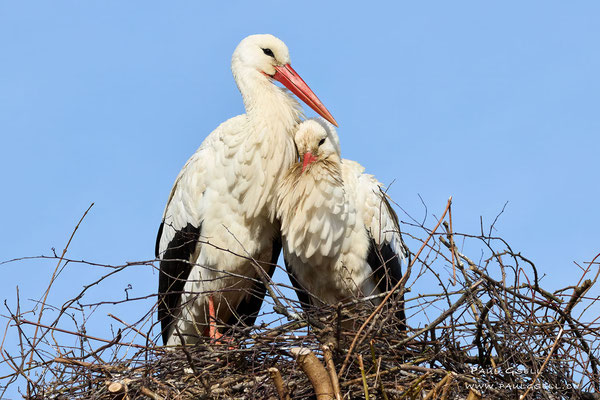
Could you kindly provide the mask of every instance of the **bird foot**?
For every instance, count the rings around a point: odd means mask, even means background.
[[[220,346],[228,345],[227,350],[232,350],[237,348],[233,346],[234,342],[234,338],[225,335],[218,331],[218,329],[212,324],[206,329],[205,336],[209,337],[212,344]]]

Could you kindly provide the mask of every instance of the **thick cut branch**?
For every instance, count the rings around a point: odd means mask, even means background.
[[[291,349],[291,353],[295,356],[299,365],[311,382],[316,394],[317,400],[335,400],[334,390],[328,373],[322,363],[321,363],[313,352],[305,348],[296,347]]]
[[[290,400],[289,392],[288,392],[283,380],[280,372],[277,368],[273,367],[268,369],[268,370],[277,390],[280,400]]]

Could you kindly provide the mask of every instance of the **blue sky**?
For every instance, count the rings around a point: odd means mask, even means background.
[[[231,2],[79,1],[0,2],[0,170],[2,175],[0,260],[51,253],[52,246],[61,251],[77,221],[92,202],[96,203],[72,242],[68,255],[72,258],[114,264],[153,258],[154,239],[168,193],[178,170],[218,123],[243,112],[243,105],[230,71],[230,56],[237,43],[249,33],[273,33],[289,46],[294,67],[338,120],[343,156],[360,162],[383,183],[395,182],[389,192],[396,202],[416,218],[424,215],[420,197],[439,216],[449,196],[453,196],[454,227],[456,231],[478,234],[481,216],[488,226],[508,201],[495,232],[538,265],[549,290],[575,283],[581,272],[573,262],[589,261],[600,251],[598,161],[600,142],[600,53],[598,49],[600,4],[592,1],[414,2],[378,2],[367,7],[346,2],[304,2],[294,5],[273,1]],[[14,306],[15,286],[20,286],[22,300],[38,298],[47,285],[55,264],[35,260],[1,265],[1,294]],[[103,287],[97,294],[121,299],[129,282],[133,296],[150,294],[157,286],[157,276],[149,267],[141,267]],[[68,266],[49,299],[54,304],[61,304],[101,271],[80,265]]]

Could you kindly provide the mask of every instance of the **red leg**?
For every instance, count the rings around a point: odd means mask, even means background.
[[[209,295],[208,307],[209,309],[209,325],[206,329],[204,333],[207,336],[217,345],[228,343],[229,345],[228,349],[235,349],[231,345],[233,342],[233,338],[224,336],[223,334],[219,332],[216,324],[217,322],[216,313],[214,305],[214,300],[212,295]]]
[[[215,311],[213,295],[211,294],[209,297],[208,307],[209,309],[209,325],[206,332],[210,338],[217,341],[223,336],[218,330],[216,323],[216,311]]]

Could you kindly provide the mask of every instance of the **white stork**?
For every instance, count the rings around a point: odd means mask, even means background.
[[[282,41],[271,35],[252,35],[242,40],[232,55],[232,72],[243,99],[247,113],[227,120],[211,133],[187,162],[177,177],[168,199],[156,243],[156,255],[160,260],[158,317],[161,322],[163,340],[166,345],[180,344],[183,336],[186,343],[196,343],[199,336],[221,337],[215,322],[253,324],[266,291],[248,257],[258,260],[266,272],[271,275],[281,249],[279,226],[275,219],[275,189],[278,181],[297,158],[293,135],[302,115],[301,106],[288,91],[275,85],[274,80],[279,81],[325,119],[337,125],[332,116],[308,86],[291,67],[288,49]]]
[[[409,260],[410,254],[402,239],[397,217],[390,205],[380,183],[373,176],[364,173],[364,168],[356,162],[340,158],[339,140],[333,126],[321,120],[307,120],[300,125],[294,139],[302,161],[292,166],[278,187],[277,212],[280,219],[283,239],[284,259],[302,305],[334,304],[381,293],[390,290],[402,277],[402,263]],[[403,305],[396,314],[401,321],[405,321]],[[382,300],[376,298],[376,304]]]

